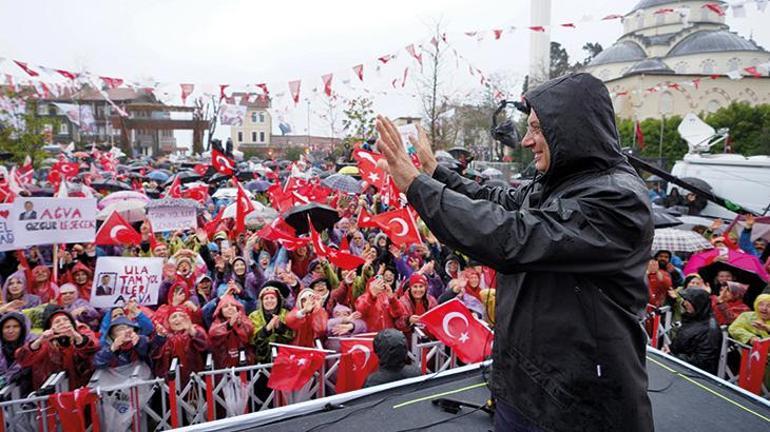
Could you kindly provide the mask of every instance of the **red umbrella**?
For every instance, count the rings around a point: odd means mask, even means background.
[[[735,267],[751,272],[756,273],[762,280],[766,282],[770,279],[770,275],[766,272],[758,258],[756,256],[736,250],[729,250],[727,258],[725,262]],[[697,272],[703,267],[712,264],[720,253],[720,249],[712,249],[692,256],[683,270],[685,274],[689,274]]]

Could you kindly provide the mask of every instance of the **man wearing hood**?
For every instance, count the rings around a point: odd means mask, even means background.
[[[152,366],[151,359],[154,352],[165,342],[165,338],[156,334],[151,341],[148,337],[140,334],[140,326],[125,315],[112,320],[106,336],[102,342],[101,348],[94,358],[94,364],[97,369],[119,367],[139,361],[144,362],[148,366]]]
[[[695,288],[687,288],[678,293],[682,299],[682,306],[683,310],[681,326],[678,330],[670,346],[671,353],[677,357],[703,370],[713,374],[717,373],[718,364],[722,341],[722,335],[719,325],[712,315],[709,293],[701,289]]]
[[[373,341],[373,346],[379,362],[379,367],[377,371],[368,376],[363,387],[365,388],[413,377],[419,376],[421,372],[416,366],[407,364],[408,355],[407,340],[403,333],[395,329],[384,329],[377,333]]]
[[[603,82],[582,72],[551,80],[523,95],[524,106],[529,115],[528,128],[521,145],[533,152],[538,177],[528,186],[516,189],[480,185],[438,165],[424,131],[414,142],[424,174],[415,169],[392,122],[382,116],[377,119],[378,147],[385,156],[389,173],[436,238],[444,244],[497,271],[496,319],[493,369],[490,385],[497,402],[496,426],[500,431],[526,427],[532,430],[652,431],[652,408],[646,391],[645,336],[638,323],[648,299],[643,279],[653,236],[651,209],[645,185],[621,153],[611,100]]]
[[[33,388],[38,389],[53,372],[66,371],[69,382],[69,388],[74,389],[87,384],[93,370],[92,361],[98,347],[95,336],[85,324],[77,323],[69,313],[57,306],[48,306],[44,312],[44,331],[38,338],[23,345],[16,353],[16,359],[22,367],[32,368]]]

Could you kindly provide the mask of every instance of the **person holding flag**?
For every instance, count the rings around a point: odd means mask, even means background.
[[[517,189],[481,185],[437,164],[425,132],[413,141],[422,165],[422,173],[413,165],[395,125],[385,117],[377,117],[378,147],[387,161],[379,161],[438,240],[497,272],[496,317],[493,370],[489,384],[496,401],[495,428],[499,430],[558,431],[650,431],[654,428],[645,367],[645,335],[638,322],[649,297],[643,279],[654,232],[651,208],[645,184],[620,151],[615,115],[607,88],[591,74],[579,73],[553,79],[524,94],[521,107],[529,116],[522,146],[532,151],[538,176],[530,185]]]

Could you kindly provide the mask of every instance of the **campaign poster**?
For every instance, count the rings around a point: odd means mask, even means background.
[[[13,225],[11,217],[12,211],[12,204],[0,204],[0,251],[5,251],[17,249],[15,245],[15,238],[13,229]]]
[[[164,232],[191,229],[197,228],[197,217],[196,208],[191,206],[163,206],[148,208],[148,217],[152,226],[153,232]]]
[[[13,230],[16,247],[52,244],[81,243],[93,242],[95,238],[96,226],[96,199],[88,198],[25,198],[19,197],[14,201],[11,214],[13,221]]]
[[[105,257],[98,257],[96,264],[90,302],[94,307],[106,308],[124,304],[133,299],[139,304],[148,306],[157,304],[159,290],[163,277],[163,258]]]

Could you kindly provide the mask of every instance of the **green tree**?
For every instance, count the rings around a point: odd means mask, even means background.
[[[375,114],[373,108],[373,101],[366,97],[360,96],[348,101],[347,105],[343,112],[344,117],[342,121],[342,124],[345,135],[344,141],[349,144],[353,142],[365,140],[374,136],[375,130]]]
[[[569,73],[572,69],[570,62],[569,56],[565,48],[560,43],[551,41],[550,46],[550,59],[549,78],[552,79],[563,75]]]
[[[634,121],[629,119],[625,120],[618,120],[617,124],[618,128],[621,147],[633,147],[640,150],[636,153],[643,157],[648,158],[657,158],[662,157],[665,161],[665,168],[670,169],[674,162],[681,159],[687,152],[688,148],[686,142],[678,135],[677,128],[682,120],[680,116],[673,116],[662,121],[661,119],[647,119],[640,122],[640,126],[644,136],[644,148],[639,149],[639,143],[635,141]],[[661,145],[661,122],[663,122],[662,132],[664,137]]]
[[[716,129],[729,128],[729,134],[733,153],[739,153],[747,156],[754,155],[770,155],[770,108],[769,104],[751,106],[747,103],[733,103],[705,117],[704,121]],[[721,143],[711,148],[712,153],[718,153],[723,151],[725,145]]]
[[[27,103],[26,111],[21,114],[13,114],[16,118],[14,122],[5,124],[0,124],[0,151],[11,153],[13,162],[22,163],[26,156],[30,156],[35,167],[47,156],[43,149],[46,144],[46,128],[53,130],[58,130],[58,121],[51,118],[41,118],[36,115],[37,109],[37,105],[35,101],[30,99]]]
[[[293,161],[298,161],[300,157],[300,156],[304,154],[304,147],[294,146],[292,147],[287,147],[284,153],[284,157],[288,160]]]

